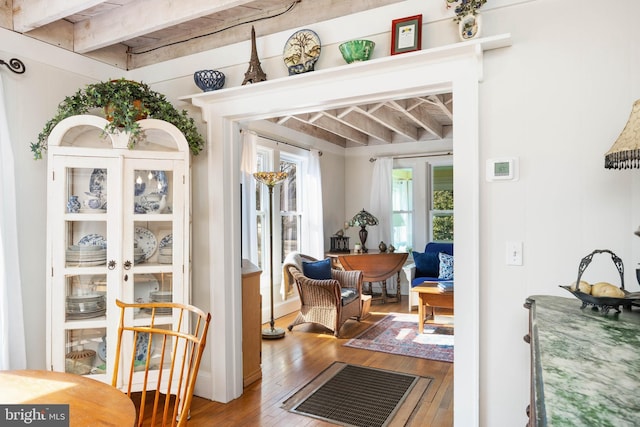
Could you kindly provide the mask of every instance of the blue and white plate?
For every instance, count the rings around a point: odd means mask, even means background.
[[[107,247],[107,242],[103,235],[95,234],[88,234],[80,239],[78,242],[78,246],[99,246],[105,248]]]
[[[161,239],[159,246],[162,249],[166,247],[172,247],[172,234],[169,234],[167,235]]]
[[[89,188],[89,192],[95,194],[102,194],[106,197],[107,181],[107,169],[94,169],[91,175],[90,179]]]
[[[144,253],[145,259],[149,259],[157,249],[158,242],[154,234],[149,230],[145,228],[141,227],[135,227],[134,239],[137,244],[137,248],[142,249]]]

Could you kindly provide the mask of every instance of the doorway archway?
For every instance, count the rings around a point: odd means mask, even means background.
[[[240,155],[239,123],[282,115],[302,113],[388,99],[451,92],[454,98],[453,131],[454,170],[465,171],[454,175],[456,270],[457,287],[466,291],[456,293],[454,305],[456,314],[454,373],[454,417],[456,425],[477,426],[479,422],[479,207],[478,86],[481,76],[483,50],[509,45],[508,36],[497,36],[439,48],[382,58],[372,61],[310,73],[292,78],[284,78],[189,97],[193,104],[200,107],[208,127],[209,198],[211,286],[211,312],[215,313],[211,341],[216,344],[211,350],[211,398],[226,403],[242,394],[241,339],[241,287],[226,285],[240,282],[240,203],[238,191]]]

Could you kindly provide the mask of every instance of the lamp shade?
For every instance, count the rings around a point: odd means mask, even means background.
[[[287,178],[288,174],[285,172],[257,172],[253,174],[253,175],[256,180],[270,187],[274,186]]]
[[[350,227],[356,225],[361,227],[377,225],[378,223],[378,219],[368,212],[363,209],[353,217],[349,223]]]
[[[621,169],[640,168],[640,100],[636,100],[634,104],[628,120],[620,135],[609,150],[605,155],[605,168],[610,169]]]

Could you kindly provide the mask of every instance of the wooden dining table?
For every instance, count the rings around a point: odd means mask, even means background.
[[[40,412],[35,416],[50,417],[60,423],[40,424],[32,421],[31,425],[66,425],[72,427],[108,426],[119,427],[134,426],[136,421],[136,409],[131,399],[124,393],[108,384],[81,375],[43,370],[6,370],[0,372],[0,413],[0,425],[4,425],[5,418],[25,416],[34,412]],[[61,421],[67,414],[53,408],[65,408],[53,405],[68,405],[68,422]],[[52,405],[48,412],[42,405]],[[9,406],[8,412],[3,408]]]

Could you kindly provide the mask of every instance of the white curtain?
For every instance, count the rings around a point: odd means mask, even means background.
[[[320,154],[319,150],[311,149],[306,163],[306,172],[304,175],[303,220],[302,229],[305,230],[302,234],[301,245],[301,252],[318,259],[324,259],[324,252],[323,211],[322,196],[322,189],[320,163]]]
[[[379,158],[375,161],[372,176],[372,181],[370,199],[370,208],[369,212],[379,220],[378,227],[368,227],[369,237],[367,241],[367,248],[377,248],[378,244],[382,241],[388,245],[391,241],[392,229],[392,221],[391,221],[393,209],[392,202],[392,182],[393,162],[393,158]]]
[[[0,370],[15,369],[26,369],[26,355],[24,333],[23,311],[19,265],[16,208],[16,194],[14,168],[14,161],[5,108],[3,82],[0,74],[0,199],[2,203],[0,207]]]
[[[242,257],[251,261],[254,265],[258,265],[257,242],[256,208],[256,181],[252,175],[256,170],[257,146],[257,135],[251,132],[243,131],[242,136],[241,178],[242,190]]]

